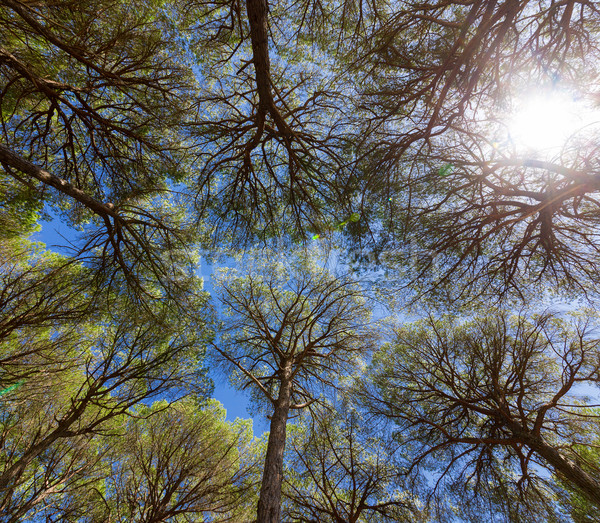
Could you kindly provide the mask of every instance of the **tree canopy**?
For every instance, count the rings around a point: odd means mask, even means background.
[[[532,498],[544,496],[544,476],[537,467],[554,470],[598,506],[598,470],[596,461],[587,461],[585,449],[598,426],[597,414],[589,403],[577,393],[577,386],[598,380],[598,350],[597,327],[588,319],[569,324],[548,314],[529,319],[524,313],[512,318],[500,312],[497,316],[479,318],[470,323],[456,325],[451,318],[427,321],[402,327],[392,347],[384,347],[373,363],[373,379],[361,393],[372,410],[383,414],[397,424],[403,439],[416,450],[411,467],[439,467],[439,483],[448,482],[454,489],[456,481],[464,486],[466,495],[475,497],[482,491],[489,496],[488,489],[533,490]]]
[[[219,283],[218,295],[224,312],[221,341],[217,347],[218,357],[228,374],[244,388],[250,387],[267,405],[271,420],[258,508],[258,521],[280,521],[280,506],[284,451],[286,443],[286,428],[291,412],[307,408],[319,400],[319,391],[326,387],[333,388],[339,385],[338,375],[350,369],[368,355],[374,336],[368,325],[369,316],[358,286],[349,279],[335,278],[324,269],[316,266],[315,261],[300,258],[296,263],[288,264],[274,260],[257,265],[250,259],[245,260],[250,272],[236,277],[235,273],[223,276]]]
[[[600,7],[590,0],[405,0],[297,0],[287,3],[264,0],[4,0],[0,6],[0,404],[0,512],[5,521],[247,521],[366,521],[479,521],[486,516],[502,520],[584,521],[600,507],[600,480],[597,466],[599,353],[597,323],[600,186],[598,169],[600,44]],[[257,440],[243,421],[229,422],[211,396],[214,379],[228,380],[252,396],[255,415],[270,417],[270,436]],[[67,232],[62,247],[45,248],[47,223],[59,220]],[[208,259],[220,266],[205,289],[198,267]]]
[[[290,441],[291,455],[283,491],[285,520],[300,522],[372,521],[377,522],[426,521],[425,515],[417,509],[418,501],[408,489],[403,490],[398,478],[402,468],[395,456],[397,450],[395,443],[381,433],[374,433],[366,420],[361,418],[357,410],[339,405],[325,405],[313,417],[293,426]]]

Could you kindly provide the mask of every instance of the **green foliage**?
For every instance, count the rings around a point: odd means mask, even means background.
[[[280,382],[280,370],[289,365],[293,376],[292,404],[300,405],[312,402],[316,390],[324,384],[331,386],[337,384],[337,376],[367,355],[373,345],[374,335],[369,327],[370,316],[360,285],[346,277],[337,278],[319,263],[317,249],[309,253],[297,252],[281,256],[272,251],[257,251],[245,255],[240,262],[244,270],[230,269],[221,271],[216,280],[217,292],[222,305],[223,320],[219,350],[215,356],[237,387],[244,388],[248,386],[257,393],[256,397],[271,403],[277,398]]]
[[[196,317],[182,316],[169,300],[148,302],[144,308],[134,307],[126,294],[115,293],[114,288],[98,289],[93,271],[70,259],[19,238],[0,242],[0,278],[3,315],[0,319],[0,380],[2,411],[0,431],[5,450],[0,460],[0,503],[3,513],[17,520],[30,517],[42,510],[47,514],[58,513],[69,519],[81,513],[82,500],[98,499],[104,478],[112,469],[102,461],[112,452],[113,439],[119,438],[127,418],[134,415],[135,406],[157,397],[177,399],[191,394],[200,400],[211,391],[211,383],[203,366],[205,346],[212,336],[209,312],[203,313],[207,298],[197,291],[186,302],[195,307]],[[93,506],[90,515],[101,509]]]
[[[290,428],[289,456],[286,468],[283,496],[285,520],[299,522],[319,521],[326,522],[348,521],[365,522],[405,522],[430,521],[418,507],[423,506],[403,484],[402,469],[398,462],[393,442],[384,431],[375,433],[369,423],[353,408],[341,404],[336,406],[328,405],[308,417],[304,417]]]
[[[527,318],[524,313],[513,317],[500,311],[495,315],[461,322],[451,317],[423,320],[400,328],[393,343],[383,347],[374,358],[370,377],[360,389],[370,410],[391,419],[397,426],[398,443],[411,448],[411,469],[425,471],[437,478],[437,485],[463,504],[465,513],[476,519],[477,510],[488,505],[509,521],[534,521],[542,511],[549,520],[559,520],[551,483],[540,469],[568,471],[568,460],[576,458],[582,469],[597,470],[593,459],[588,461],[580,449],[593,445],[588,435],[597,425],[597,414],[589,412],[585,401],[577,396],[575,384],[595,382],[598,352],[597,317],[581,315],[569,321],[547,314]],[[562,458],[549,459],[549,446]],[[574,483],[574,473],[567,480]],[[592,494],[589,489],[585,494],[589,499]]]
[[[551,294],[597,298],[600,219],[596,129],[589,128],[570,139],[559,152],[520,150],[507,131],[507,114],[515,108],[521,90],[568,91],[595,103],[600,56],[600,17],[594,2],[393,2],[340,0],[280,2],[224,0],[4,0],[0,8],[0,423],[0,513],[9,521],[245,521],[252,520],[261,461],[270,447],[254,440],[247,422],[226,423],[222,407],[211,401],[205,353],[236,387],[248,390],[265,410],[304,411],[316,416],[291,430],[292,454],[286,474],[287,516],[292,520],[480,521],[483,514],[499,521],[561,520],[590,521],[596,516],[589,492],[598,490],[598,415],[578,393],[579,384],[598,384],[598,342],[590,333],[593,310],[570,323],[545,315],[529,318],[509,313]],[[343,272],[349,259],[386,303],[451,313],[387,332],[373,319],[363,283],[333,273],[317,249],[326,245]],[[373,428],[370,418],[343,405],[330,415],[318,412],[328,393],[358,376],[383,338],[358,391],[374,418],[393,420],[395,440]],[[30,240],[41,218],[59,218],[72,232],[69,248],[57,254]],[[198,276],[199,253],[218,259],[233,251],[240,258],[236,269],[221,271],[215,278],[216,308]],[[574,486],[572,470],[588,480],[587,487]],[[283,456],[285,429],[278,436]],[[398,477],[408,471],[411,484]]]
[[[248,423],[238,422],[232,424],[225,421],[224,408],[213,400],[200,409],[194,401],[185,399],[171,404],[164,401],[137,408],[122,426],[123,433],[120,437],[109,440],[110,452],[105,458],[111,472],[103,479],[105,487],[102,503],[97,506],[108,511],[102,516],[121,521],[144,520],[148,518],[167,519],[171,521],[186,521],[190,518],[214,518],[221,521],[245,520],[253,509],[254,493],[252,477],[256,463],[251,457],[255,445]],[[90,507],[82,507],[82,514],[86,514]]]
[[[584,493],[559,473],[555,474],[557,480],[556,491],[558,499],[575,523],[584,523],[593,522],[596,518],[598,510],[597,506],[588,499]],[[588,431],[588,437],[585,445],[576,445],[573,449],[578,465],[582,466],[586,472],[592,475],[596,478],[600,478],[600,470],[598,466],[600,455],[598,444],[600,432],[600,424],[596,422],[596,427],[592,426]],[[597,417],[599,413],[597,408],[586,409],[588,414]]]
[[[6,180],[3,185],[0,185],[0,238],[3,239],[15,238],[21,235],[28,235],[40,229],[37,223],[40,218],[43,205],[38,196],[32,191],[8,180]]]

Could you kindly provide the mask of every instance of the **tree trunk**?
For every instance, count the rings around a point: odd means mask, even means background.
[[[76,200],[103,218],[112,217],[120,220],[120,216],[109,206],[96,200],[81,190],[64,180],[44,170],[18,155],[0,143],[0,163],[3,163],[42,182],[55,188],[64,194]]]
[[[531,437],[527,443],[532,449],[542,457],[559,473],[568,481],[575,486],[596,506],[600,507],[600,483],[576,464],[563,456],[554,448],[540,438]]]
[[[505,423],[510,429],[514,436],[518,438],[521,442],[540,456],[570,483],[577,488],[595,505],[600,507],[600,482],[599,482],[575,463],[562,455],[559,451],[549,444],[539,435],[534,433],[528,429],[524,429],[520,424],[514,421],[509,421]]]
[[[247,0],[247,14],[249,20],[253,53],[253,61],[256,77],[257,91],[259,95],[259,102],[264,111],[271,107],[272,103],[270,72],[270,63],[268,45],[268,26],[267,22],[268,10],[267,0]]]
[[[283,461],[286,439],[286,428],[290,407],[292,383],[288,376],[289,372],[286,372],[281,382],[279,393],[271,420],[270,429],[258,506],[257,517],[257,523],[280,523],[281,494],[283,471]]]

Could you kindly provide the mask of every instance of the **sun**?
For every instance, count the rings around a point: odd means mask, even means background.
[[[515,103],[512,116],[507,123],[511,141],[517,149],[523,149],[541,152],[554,152],[562,149],[569,139],[577,134],[590,124],[600,121],[600,112],[584,100],[565,92],[550,91],[527,96],[520,99]]]

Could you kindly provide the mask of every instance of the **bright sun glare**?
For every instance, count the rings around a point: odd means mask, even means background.
[[[517,148],[524,148],[539,151],[552,151],[562,148],[572,136],[576,134],[585,127],[600,120],[600,112],[582,100],[578,100],[566,93],[552,92],[526,97],[516,104],[513,115],[508,124],[511,139]]]

